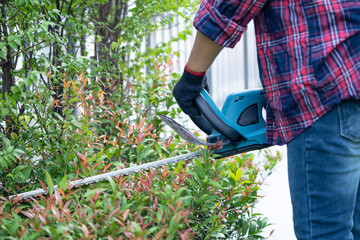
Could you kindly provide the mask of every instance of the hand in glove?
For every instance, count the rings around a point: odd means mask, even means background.
[[[183,112],[190,116],[200,116],[200,112],[195,105],[194,101],[196,97],[200,94],[200,91],[204,88],[209,92],[209,87],[207,82],[207,78],[205,73],[195,73],[189,70],[186,65],[184,72],[182,76],[176,84],[173,90],[173,94],[179,106]]]

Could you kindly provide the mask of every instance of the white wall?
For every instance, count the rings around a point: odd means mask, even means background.
[[[251,22],[248,26],[247,30],[234,49],[225,48],[220,54],[211,67],[211,93],[214,100],[217,104],[220,107],[228,94],[246,89],[260,88],[261,86],[259,78],[256,49],[255,44],[255,35],[253,23]]]

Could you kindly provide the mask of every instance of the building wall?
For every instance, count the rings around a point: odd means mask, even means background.
[[[228,48],[223,50],[213,64],[210,71],[211,81],[211,93],[213,98],[219,107],[225,101],[226,96],[234,92],[241,91],[246,89],[261,88],[259,77],[255,39],[255,35],[253,23],[251,23],[240,41],[233,50]]]

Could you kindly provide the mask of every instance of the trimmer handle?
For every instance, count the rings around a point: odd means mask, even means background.
[[[195,103],[201,114],[201,116],[196,118],[191,118],[196,125],[202,130],[208,134],[214,129],[220,133],[225,137],[235,143],[239,143],[241,141],[247,140],[246,138],[231,126],[231,124],[224,115],[218,108],[208,93],[204,88],[200,93],[200,95],[195,99]]]

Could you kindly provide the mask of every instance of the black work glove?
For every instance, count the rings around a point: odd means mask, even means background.
[[[207,82],[207,78],[205,73],[194,73],[189,70],[185,67],[182,77],[179,80],[174,87],[173,94],[178,104],[182,111],[188,115],[193,117],[200,116],[200,112],[195,105],[194,100],[199,95],[201,90],[205,87],[205,90],[209,91],[209,87]]]

